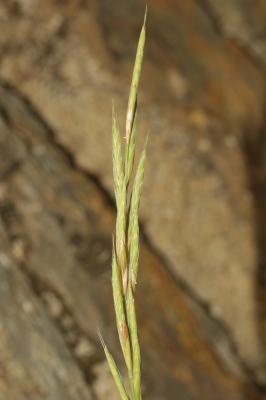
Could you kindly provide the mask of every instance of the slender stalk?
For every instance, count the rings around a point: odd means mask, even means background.
[[[137,280],[139,256],[139,231],[138,212],[144,172],[144,166],[146,150],[146,142],[137,166],[135,176],[133,174],[135,156],[137,99],[145,43],[146,29],[146,12],[139,39],[128,102],[126,121],[125,143],[121,143],[121,137],[113,108],[112,128],[114,189],[117,209],[117,215],[115,233],[113,239],[112,272],[112,286],[117,328],[119,338],[128,374],[128,385],[124,384],[123,379],[113,358],[101,337],[101,340],[107,360],[121,399],[126,400],[141,400],[141,360],[134,296]]]

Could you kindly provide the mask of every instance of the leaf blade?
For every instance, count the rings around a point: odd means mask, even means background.
[[[121,375],[115,361],[107,347],[101,335],[99,333],[101,343],[103,347],[104,351],[109,367],[111,373],[115,382],[119,393],[122,400],[129,400]]]

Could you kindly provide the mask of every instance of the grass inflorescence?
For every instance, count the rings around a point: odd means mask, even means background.
[[[135,157],[136,135],[137,97],[144,51],[146,31],[146,12],[144,22],[139,38],[127,108],[125,136],[123,143],[113,108],[112,127],[113,155],[113,165],[114,187],[117,211],[116,227],[113,239],[112,268],[112,287],[118,334],[128,374],[128,385],[126,385],[112,356],[102,338],[101,340],[107,360],[121,399],[126,400],[141,400],[141,359],[134,298],[138,272],[139,252],[139,232],[138,211],[144,172],[144,166],[147,140],[137,166],[135,174],[133,174]]]

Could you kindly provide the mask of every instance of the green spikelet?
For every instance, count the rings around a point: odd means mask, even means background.
[[[126,140],[128,144],[130,137],[135,116],[137,105],[137,96],[140,79],[142,64],[143,60],[145,43],[146,35],[146,24],[147,8],[146,8],[143,26],[140,35],[137,50],[133,72],[128,104],[126,122]]]
[[[118,333],[121,346],[126,364],[128,370],[131,370],[132,366],[131,347],[128,329],[126,315],[125,304],[123,294],[121,272],[118,265],[117,258],[115,250],[115,246],[113,243],[112,273],[112,287],[117,326]]]
[[[135,156],[136,134],[136,117],[135,117],[131,135],[128,143],[126,143],[125,158],[125,181],[127,187],[130,180],[133,169]]]
[[[114,186],[117,204],[119,204],[119,199],[118,197],[121,191],[123,183],[124,178],[123,165],[122,157],[121,142],[121,138],[118,126],[116,120],[115,116],[114,107],[113,108],[112,127],[113,149],[113,168]]]
[[[129,272],[131,284],[133,289],[136,283],[137,277],[138,268],[139,252],[139,234],[138,211],[144,174],[144,168],[146,153],[147,139],[140,158],[135,178],[130,205],[129,222],[128,245],[130,253],[130,257]]]

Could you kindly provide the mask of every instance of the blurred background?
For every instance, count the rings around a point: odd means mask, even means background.
[[[138,136],[140,148],[148,131],[149,141],[144,188],[141,207],[142,241],[140,274],[137,301],[143,360],[143,398],[157,400],[239,400],[266,399],[266,119],[265,115],[266,49],[266,0],[149,0],[146,51],[139,98]],[[0,353],[0,400],[98,400],[118,398],[98,338],[99,329],[122,366],[115,329],[110,282],[111,239],[115,218],[112,184],[111,149],[111,107],[114,102],[123,130],[131,74],[138,36],[144,15],[145,1],[139,0],[0,0]]]

